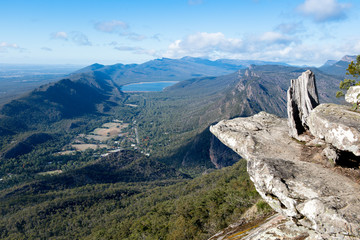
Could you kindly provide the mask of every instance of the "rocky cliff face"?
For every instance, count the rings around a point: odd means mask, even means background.
[[[302,239],[360,239],[360,207],[359,162],[356,156],[359,147],[358,136],[354,132],[359,132],[360,122],[360,113],[352,112],[344,107],[336,105],[320,105],[310,112],[310,117],[305,119],[305,128],[310,129],[305,133],[307,141],[303,142],[295,139],[289,135],[290,130],[286,120],[270,114],[263,112],[247,118],[239,118],[220,122],[209,129],[223,143],[248,160],[248,172],[258,192],[276,211],[287,217],[289,222],[287,230],[284,224],[275,231],[274,229],[264,232],[251,239],[293,239],[294,234]],[[331,148],[336,156],[341,155],[351,159],[354,164],[351,168],[342,169],[329,163],[329,154],[324,154]],[[266,237],[269,231],[273,231],[274,238]],[[348,155],[350,150],[355,155]]]

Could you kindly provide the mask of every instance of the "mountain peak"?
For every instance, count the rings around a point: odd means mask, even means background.
[[[358,56],[355,55],[346,55],[340,60],[343,61],[347,62],[356,61],[356,57]]]
[[[97,70],[102,68],[106,66],[98,63],[95,63],[91,65],[83,68],[74,72],[73,74],[80,73],[84,73]]]
[[[89,66],[97,68],[104,67],[104,65],[97,63],[95,63]]]
[[[339,61],[335,60],[327,60],[324,64],[323,66],[330,66],[336,63],[337,62]]]

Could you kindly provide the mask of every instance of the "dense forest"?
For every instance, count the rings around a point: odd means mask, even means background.
[[[0,196],[1,211],[2,217],[0,223],[1,239],[45,239],[49,238],[64,239],[84,238],[93,239],[205,239],[235,221],[240,220],[245,211],[255,205],[256,210],[248,221],[254,221],[271,213],[270,208],[262,202],[246,173],[246,162],[242,160],[233,166],[221,169],[192,180],[184,178],[169,178],[165,180],[158,180],[127,183],[123,182],[94,184],[88,184],[78,187],[46,189],[40,184],[25,185],[19,188],[2,191]],[[53,184],[57,183],[48,179]]]

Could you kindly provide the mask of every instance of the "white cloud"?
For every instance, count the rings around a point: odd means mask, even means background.
[[[52,51],[52,49],[47,47],[42,47],[41,50],[48,51]]]
[[[266,32],[258,39],[261,41],[270,43],[281,44],[288,44],[292,42],[293,40],[292,38],[281,33],[275,32]]]
[[[160,57],[160,56],[156,50],[150,49],[145,49],[141,47],[125,46],[116,46],[119,45],[115,42],[113,42],[109,44],[112,46],[117,45],[113,48],[116,50],[121,51],[130,52],[134,54],[143,55],[149,55],[155,57]]]
[[[51,38],[54,39],[66,40],[67,42],[68,38],[68,34],[65,32],[55,32],[51,34]]]
[[[81,32],[75,31],[71,32],[69,34],[65,32],[56,32],[49,34],[51,35],[51,39],[58,39],[68,41],[70,40],[77,45],[82,46],[91,46],[92,44],[89,40],[87,36]],[[45,49],[43,48],[43,50],[47,50]]]
[[[102,22],[98,22],[94,24],[94,28],[99,31],[103,32],[110,33],[118,32],[125,29],[128,29],[128,25],[125,22],[117,20],[111,20],[113,21]]]
[[[135,41],[140,41],[146,39],[146,36],[142,35],[132,32],[130,32],[126,33],[120,35],[127,36],[128,39]]]
[[[88,39],[88,37],[84,34],[80,32],[71,32],[71,38],[74,43],[80,46],[91,46],[92,44]]]
[[[18,44],[14,43],[10,43],[6,42],[2,41],[4,42],[0,42],[0,52],[8,52],[8,50],[16,50],[20,52],[25,52],[28,51],[24,48],[21,48]]]
[[[102,22],[98,22],[94,24],[94,28],[99,31],[107,33],[118,34],[121,36],[127,37],[129,39],[135,41],[140,41],[146,39],[146,36],[133,32],[129,30],[130,28],[128,24],[122,21],[116,20],[111,20],[113,21]]]
[[[351,6],[350,4],[345,4],[337,2],[337,0],[304,0],[306,1],[302,4],[298,6],[297,10],[304,15],[312,18],[317,22],[324,22],[329,21],[340,20],[346,18],[346,14],[345,10]]]
[[[164,55],[166,57],[178,57],[190,55],[198,57],[205,56],[210,57],[216,55],[221,52],[235,52],[239,51],[243,48],[243,44],[241,39],[226,38],[224,34],[220,32],[214,33],[201,32],[191,35],[189,35],[182,40],[177,40],[170,44],[167,51]]]
[[[175,41],[169,45],[164,57],[177,58],[185,56],[204,57],[213,59],[222,58],[247,58],[258,59],[252,56],[261,56],[267,52],[282,55],[286,53],[286,48],[290,46],[295,45],[301,41],[284,34],[276,32],[266,32],[260,36],[255,36],[242,39],[236,38],[227,38],[222,32],[214,33],[201,32],[187,36],[184,39]]]
[[[0,50],[13,49],[20,49],[20,48],[17,44],[4,42],[0,42]]]
[[[245,37],[241,39],[235,38],[227,38],[222,32],[214,33],[209,33],[203,32],[190,35],[172,42],[168,47],[162,57],[179,58],[186,56],[199,57],[214,59],[224,58],[233,59],[254,59],[258,60],[286,62],[292,64],[320,65],[329,59],[339,59],[346,54],[355,55],[360,52],[360,39],[353,39],[345,41],[341,44],[327,44],[322,41],[302,41],[294,36],[276,32],[266,32],[258,36]]]
[[[159,33],[155,34],[151,37],[151,38],[156,40],[160,42],[161,40],[162,35]]]
[[[290,34],[290,35],[298,33],[304,31],[304,27],[302,23],[300,22],[296,23],[283,23],[278,25],[275,29],[275,30],[280,32],[284,34]]]
[[[117,46],[119,47],[115,47],[113,48],[119,51],[133,51],[142,50],[142,48],[138,47],[122,46]]]

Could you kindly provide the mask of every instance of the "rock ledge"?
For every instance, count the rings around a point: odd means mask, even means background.
[[[360,239],[360,186],[346,177],[312,162],[317,162],[320,158],[324,158],[322,152],[324,147],[304,144],[291,138],[288,134],[289,130],[286,119],[282,119],[268,113],[262,112],[251,117],[222,121],[210,128],[211,132],[225,144],[247,160],[248,172],[258,192],[276,211],[292,219],[294,223],[315,231],[319,234],[319,239]]]

